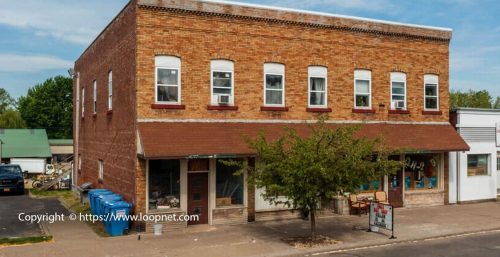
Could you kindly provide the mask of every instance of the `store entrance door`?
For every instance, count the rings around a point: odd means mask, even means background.
[[[388,188],[388,199],[390,204],[394,207],[403,207],[403,186],[402,182],[403,174],[402,170],[401,170],[396,173],[397,174],[389,175]]]
[[[204,224],[208,224],[208,172],[201,172],[199,173],[188,173],[188,215],[199,215],[199,220],[190,220],[187,225]]]

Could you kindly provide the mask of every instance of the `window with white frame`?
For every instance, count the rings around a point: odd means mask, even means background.
[[[104,161],[100,159],[98,161],[98,178],[99,180],[103,180],[104,174]]]
[[[401,72],[391,72],[390,76],[391,82],[391,109],[406,109],[406,74]]]
[[[181,95],[181,59],[177,57],[173,56],[155,56],[155,102],[158,103],[172,104],[176,104],[180,103]]]
[[[227,104],[234,105],[234,64],[232,61],[222,60],[211,60],[211,104],[216,105],[222,105]]]
[[[112,110],[113,100],[112,96],[113,96],[113,78],[112,71],[111,69],[108,73],[108,110]]]
[[[273,63],[264,63],[264,105],[269,106],[285,106],[285,67],[283,64]]]
[[[427,110],[439,110],[439,99],[438,76],[436,75],[431,74],[427,74],[425,75],[424,76],[424,109]]]
[[[93,113],[95,114],[97,111],[97,82],[98,81],[94,80],[93,85]]]
[[[308,103],[310,107],[327,107],[327,68],[319,66],[312,66],[308,68],[309,88],[309,101]]]
[[[500,152],[497,152],[497,171],[500,171]]]
[[[482,176],[489,175],[489,154],[468,154],[467,157],[467,175],[470,176]]]
[[[355,108],[364,108],[368,109],[371,108],[371,71],[367,70],[354,70],[354,86],[355,100],[354,98],[355,104]]]
[[[82,117],[84,117],[85,107],[85,88],[82,88],[81,99],[81,113]]]

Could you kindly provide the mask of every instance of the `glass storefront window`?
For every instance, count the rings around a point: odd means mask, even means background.
[[[470,176],[480,176],[489,175],[489,171],[488,164],[489,155],[487,154],[469,154],[467,157],[467,175]]]
[[[243,175],[235,176],[234,173],[238,171],[238,167],[232,166],[228,166],[224,164],[217,160],[216,167],[216,206],[219,207],[235,205],[242,205],[243,203],[244,180]]]
[[[148,183],[149,209],[161,209],[180,208],[180,160],[150,160],[149,162]]]
[[[422,190],[435,189],[439,187],[438,181],[439,177],[439,172],[440,156],[437,154],[415,154],[411,155],[405,155],[405,170],[404,181],[406,190]]]
[[[361,193],[368,193],[372,192],[381,191],[383,190],[383,179],[379,179],[379,180],[372,181],[372,182],[361,185],[358,189],[358,192]]]

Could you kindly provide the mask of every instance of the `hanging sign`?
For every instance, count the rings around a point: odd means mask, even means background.
[[[390,238],[391,239],[397,238],[394,235],[394,209],[392,205],[384,204],[373,202],[370,203],[369,222],[369,230],[371,233],[373,227],[385,229],[390,230],[392,234]]]

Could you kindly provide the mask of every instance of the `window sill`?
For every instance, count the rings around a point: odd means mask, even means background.
[[[410,114],[410,111],[408,110],[403,110],[391,109],[387,112],[390,114]]]
[[[238,205],[224,206],[218,206],[217,208],[217,206],[213,209],[216,210],[232,209],[242,209],[247,207],[245,206],[241,204],[242,205]]]
[[[263,111],[280,111],[285,112],[289,110],[289,108],[287,107],[279,107],[265,106],[261,106],[260,110]]]
[[[425,189],[407,189],[405,190],[405,194],[431,194],[444,193],[444,190],[442,189],[427,189],[423,188]]]
[[[322,113],[332,112],[332,109],[331,108],[321,107],[320,108],[314,107],[310,107],[306,108],[306,110],[307,112]]]
[[[442,115],[442,111],[422,111],[422,114],[425,115]]]
[[[148,210],[148,214],[153,214],[151,215],[159,214],[163,214],[180,213],[185,213],[185,211],[183,209],[179,208],[171,208],[169,209],[150,209]]]
[[[238,106],[226,105],[208,105],[207,108],[207,110],[230,110],[228,111],[234,110],[232,111],[238,110]]]
[[[175,104],[152,104],[151,107],[151,109],[185,109],[185,105]]]
[[[97,116],[97,113],[93,113],[92,117],[93,117],[94,120]]]
[[[376,113],[375,109],[371,108],[373,109],[367,109],[353,108],[352,111],[353,113],[357,113],[372,114]]]
[[[107,110],[107,115],[112,115],[113,114],[113,110]]]

